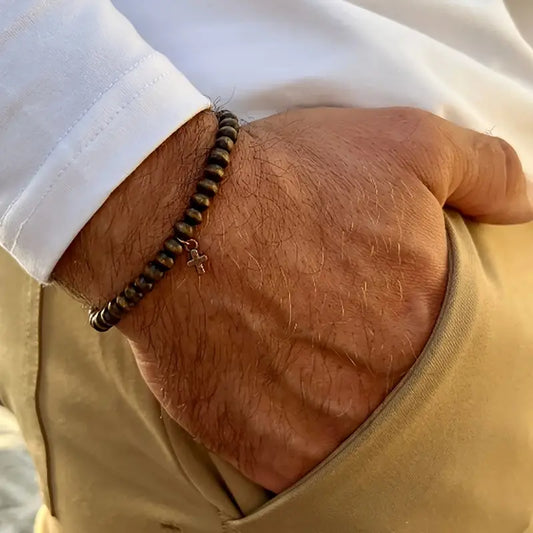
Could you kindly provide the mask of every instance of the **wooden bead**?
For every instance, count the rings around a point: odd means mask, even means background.
[[[110,328],[119,323],[120,319],[118,319],[112,315],[111,314],[107,308],[108,307],[104,307],[100,312],[99,315],[101,322],[102,322],[109,328]]]
[[[208,162],[215,165],[218,165],[224,169],[229,165],[230,160],[230,156],[229,152],[221,148],[214,148],[209,155]]]
[[[204,171],[204,176],[208,179],[210,179],[218,183],[223,179],[224,173],[224,169],[221,165],[215,164],[208,164]]]
[[[177,239],[173,238],[168,238],[164,243],[164,249],[167,254],[171,255],[174,259],[183,252],[183,247],[182,245]]]
[[[138,303],[143,297],[144,293],[137,288],[132,282],[123,291],[125,298],[134,305]]]
[[[120,307],[123,312],[129,312],[130,308],[134,306],[126,299],[124,294],[122,293],[115,298],[115,301],[118,307]]]
[[[208,196],[212,198],[218,193],[219,189],[218,184],[212,180],[208,179],[204,179],[197,183],[197,191]]]
[[[226,118],[237,118],[235,114],[228,110],[222,110],[218,112],[217,113],[217,118],[219,122],[225,119]]]
[[[96,331],[100,332],[104,332],[111,328],[106,326],[101,322],[100,317],[100,312],[95,312],[90,314],[90,324]]]
[[[235,144],[234,142],[230,137],[222,136],[223,137],[218,137],[215,142],[215,146],[219,148],[221,148],[225,150],[230,154],[233,149]]]
[[[174,259],[167,253],[163,251],[160,251],[156,256],[155,261],[162,269],[167,270],[171,269],[174,265]]]
[[[185,215],[185,222],[192,226],[198,225],[202,223],[203,219],[202,213],[196,209],[192,208],[190,208],[186,210]]]
[[[201,212],[202,212],[209,208],[210,204],[210,198],[204,194],[199,193],[195,193],[191,198],[190,203],[191,206]]]
[[[224,126],[226,127],[221,127],[217,132],[217,138],[222,137],[229,137],[234,143],[237,141],[238,133],[236,129],[230,126]]]
[[[237,118],[233,116],[234,117],[227,117],[223,119],[219,122],[219,129],[224,127],[228,127],[228,126],[233,128],[237,131],[239,131],[240,127],[239,122]]]
[[[189,224],[183,221],[179,221],[181,222],[176,223],[174,227],[177,237],[185,241],[192,238],[194,233],[193,227]]]
[[[149,262],[145,267],[143,271],[143,275],[152,283],[161,280],[164,276],[164,271],[160,268],[158,266],[155,262]]]
[[[145,294],[153,290],[154,285],[153,281],[149,280],[146,276],[142,275],[140,275],[135,279],[134,284],[143,294]]]
[[[125,312],[122,308],[119,307],[116,301],[116,299],[112,299],[106,306],[109,312],[112,316],[118,320],[119,320],[124,316]]]

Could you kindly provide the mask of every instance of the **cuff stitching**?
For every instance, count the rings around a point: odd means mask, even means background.
[[[124,110],[134,102],[147,90],[158,83],[170,74],[171,70],[169,69],[160,74],[142,87],[126,102],[111,115],[88,141],[81,147],[70,161],[61,169],[37,202],[28,215],[21,223],[13,242],[10,251],[13,255],[18,243],[20,235],[28,221],[29,221],[39,207],[50,193],[56,186],[65,173],[75,162],[91,144],[93,144],[96,140],[106,129],[121,113]]]
[[[107,93],[121,81],[126,75],[135,70],[143,63],[157,54],[153,52],[142,57],[127,69],[123,71],[105,88],[98,93],[93,100],[81,113],[57,140],[51,150],[46,154],[33,175],[37,175],[51,155],[53,154],[61,143],[77,125],[103,97]],[[25,189],[26,188],[22,188],[10,203],[4,213],[0,218],[0,225],[1,225],[13,207],[21,197]]]

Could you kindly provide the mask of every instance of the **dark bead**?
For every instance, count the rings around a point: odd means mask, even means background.
[[[228,110],[222,110],[217,113],[217,119],[220,121],[226,118],[237,118],[235,114]]]
[[[221,148],[225,150],[230,154],[234,147],[234,141],[229,137],[223,136],[217,138],[215,144],[216,147]]]
[[[154,285],[153,281],[149,279],[145,276],[144,275],[140,275],[133,283],[143,294],[145,294],[149,292],[153,289]]]
[[[90,316],[90,323],[91,327],[92,327],[99,332],[103,332],[108,331],[109,327],[102,323],[100,315],[100,312],[93,312]]]
[[[133,304],[137,304],[143,297],[144,293],[131,282],[124,290],[123,292],[126,299]]]
[[[224,168],[217,164],[208,164],[203,172],[205,177],[214,181],[218,183],[221,181],[224,175]]]
[[[217,132],[217,138],[224,137],[229,137],[233,142],[237,142],[238,133],[236,129],[230,126],[224,126],[226,127],[221,127]]]
[[[185,222],[181,221],[176,223],[174,227],[177,237],[185,241],[192,238],[194,232],[193,227]]]
[[[121,308],[123,312],[129,312],[130,308],[134,306],[126,299],[124,293],[120,293],[115,299],[117,306]]]
[[[143,274],[149,281],[154,282],[161,280],[164,276],[164,272],[155,262],[151,262],[147,265],[146,265],[143,271]]]
[[[209,155],[208,162],[215,165],[218,165],[223,168],[227,167],[230,161],[230,157],[229,152],[221,148],[214,148]]]
[[[231,127],[235,129],[237,131],[239,131],[240,127],[239,122],[235,117],[229,117],[222,119],[219,123],[219,129],[225,127]]]
[[[162,269],[167,270],[171,269],[174,265],[174,261],[173,257],[169,254],[163,251],[160,251],[157,255],[155,259],[155,260]]]
[[[164,251],[174,259],[183,252],[183,247],[181,243],[177,239],[173,238],[168,238],[164,244]]]
[[[107,308],[109,312],[115,319],[119,320],[124,316],[125,312],[122,308],[119,307],[115,299],[114,299],[107,304]]]
[[[111,327],[112,327],[119,323],[120,319],[118,319],[111,315],[111,314],[107,308],[107,306],[100,311],[99,315],[101,319],[101,323],[102,321],[106,326]]]
[[[210,204],[210,198],[204,194],[196,193],[191,197],[190,204],[191,206],[201,212],[202,212],[209,208]]]
[[[218,193],[219,189],[218,184],[212,180],[208,179],[204,179],[197,183],[197,191],[206,195],[210,197],[214,197]]]
[[[91,327],[100,333],[105,333],[107,330],[107,328],[104,328],[98,325],[98,324],[96,321],[96,316],[92,316],[89,321],[89,322],[91,325]]]
[[[190,208],[186,210],[185,215],[185,222],[192,226],[198,225],[202,223],[203,217],[202,218],[202,213],[196,209],[192,208]]]

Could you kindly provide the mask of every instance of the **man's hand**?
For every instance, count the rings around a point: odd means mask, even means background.
[[[420,110],[399,109],[312,109],[295,111],[256,122],[243,128],[223,188],[199,234],[201,250],[209,255],[208,274],[200,278],[181,262],[119,326],[130,341],[145,381],[170,415],[201,443],[229,461],[250,478],[276,493],[293,483],[330,453],[369,416],[413,364],[433,329],[445,291],[447,275],[447,247],[442,207],[444,202],[481,221],[520,222],[532,219],[533,210],[526,193],[526,182],[515,152],[503,141],[457,127]],[[198,172],[216,126],[211,116],[203,114],[153,155],[114,194],[78,237],[55,270],[57,280],[95,304],[111,297],[139,271],[168,234],[174,219],[179,218],[194,180],[183,178]]]

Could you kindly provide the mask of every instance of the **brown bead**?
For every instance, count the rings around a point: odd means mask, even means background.
[[[177,237],[185,241],[192,238],[194,233],[193,227],[185,222],[181,221],[176,223],[174,227]]]
[[[153,281],[149,279],[145,276],[143,275],[139,275],[133,283],[144,295],[152,290],[153,290],[154,285]]]
[[[117,306],[121,308],[124,312],[129,312],[130,308],[134,306],[125,298],[124,293],[120,293],[115,299]]]
[[[203,172],[205,177],[214,181],[218,183],[221,181],[224,175],[224,169],[221,165],[215,164],[208,164]]]
[[[115,319],[119,320],[125,315],[125,311],[121,308],[118,305],[115,299],[113,299],[106,306],[109,312]]]
[[[230,159],[229,152],[221,148],[214,148],[209,155],[208,162],[212,164],[218,165],[223,168],[225,168],[229,165]]]
[[[240,127],[239,122],[236,118],[237,117],[226,117],[219,122],[219,128],[227,127],[231,127],[233,128],[237,131],[239,131]]]
[[[94,312],[90,314],[90,324],[95,330],[99,332],[103,332],[108,331],[109,327],[102,323],[100,315],[100,312]]]
[[[197,183],[197,191],[210,197],[214,197],[218,193],[219,189],[218,184],[212,180],[208,179],[204,179]]]
[[[226,118],[237,118],[235,114],[228,110],[222,110],[218,112],[217,113],[217,119],[220,121]]]
[[[148,265],[146,265],[143,271],[143,275],[150,281],[153,282],[160,281],[164,276],[164,271],[160,268],[159,268],[157,264],[151,261]]]
[[[217,132],[217,138],[222,137],[229,137],[234,143],[237,141],[238,133],[236,129],[230,126],[224,126],[226,127],[221,127]]]
[[[112,316],[107,308],[105,307],[99,312],[100,321],[104,324],[109,328],[113,327],[114,326],[119,323],[120,319],[118,319]]]
[[[202,213],[196,209],[192,208],[190,208],[186,210],[185,215],[185,222],[192,226],[198,225],[202,223],[203,219]]]
[[[177,239],[173,238],[168,238],[164,243],[164,249],[167,254],[171,255],[174,259],[183,252],[183,247],[181,243]]]
[[[202,212],[209,208],[210,204],[210,198],[204,194],[199,193],[195,193],[191,198],[190,203],[191,206],[201,212]]]
[[[216,147],[221,148],[225,150],[230,154],[234,147],[234,141],[229,137],[223,136],[217,138],[215,144]]]
[[[133,283],[130,283],[124,290],[123,292],[126,299],[133,304],[137,304],[143,297],[144,293],[137,288]]]
[[[155,261],[161,268],[167,270],[171,269],[174,265],[174,259],[167,253],[163,251],[160,251],[156,256]]]

